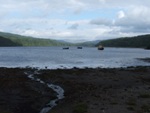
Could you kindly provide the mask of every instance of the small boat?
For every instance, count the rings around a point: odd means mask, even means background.
[[[62,49],[69,49],[69,47],[65,47]]]
[[[82,47],[77,47],[77,49],[82,49]]]
[[[101,45],[99,45],[98,48],[98,50],[104,50],[104,47]]]

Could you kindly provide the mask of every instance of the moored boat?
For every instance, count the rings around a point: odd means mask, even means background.
[[[69,47],[65,47],[62,49],[69,49]]]
[[[83,48],[79,46],[78,48],[77,46],[77,49],[81,49]]]
[[[98,50],[104,50],[104,47],[101,45],[99,45],[98,48]]]

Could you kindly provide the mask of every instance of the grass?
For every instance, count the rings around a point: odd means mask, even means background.
[[[73,111],[73,113],[87,113],[88,106],[86,105],[88,104],[83,103],[79,103],[75,105]]]
[[[135,106],[137,104],[134,102],[130,101],[125,104],[132,106]]]
[[[140,94],[140,96],[138,97],[143,98],[150,98],[150,94],[144,93],[145,94]]]
[[[117,105],[119,103],[114,101],[109,104],[113,105]]]
[[[2,110],[0,107],[0,113],[13,113],[6,110]]]
[[[135,107],[129,106],[126,108],[131,111],[132,111],[136,110],[133,108]]]
[[[136,100],[133,98],[129,98],[127,102],[125,103],[128,105],[127,109],[131,111],[134,111],[135,110],[134,106],[136,106]]]
[[[134,98],[130,98],[126,103],[127,105],[132,106],[136,106],[136,100]]]
[[[150,112],[150,105],[142,105],[141,108],[144,112]]]

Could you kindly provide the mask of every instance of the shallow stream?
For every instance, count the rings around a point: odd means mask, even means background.
[[[26,76],[27,74],[29,79],[30,78],[32,80],[40,82],[42,84],[48,85],[46,86],[50,88],[53,90],[57,93],[57,98],[53,100],[49,100],[51,101],[47,104],[45,106],[43,109],[41,109],[40,113],[46,113],[51,110],[51,109],[57,105],[56,102],[57,102],[62,99],[64,98],[64,91],[60,86],[52,84],[46,83],[40,79],[39,78],[35,78],[34,75],[36,74],[40,74],[37,70],[32,73],[30,72],[25,72]]]

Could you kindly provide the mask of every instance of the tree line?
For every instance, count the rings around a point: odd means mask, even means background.
[[[149,34],[147,35],[143,35],[131,37],[125,37],[114,39],[106,40],[99,42],[97,46],[101,44],[104,46],[109,47],[128,47],[143,48],[148,48],[146,49],[150,48],[150,35]]]

